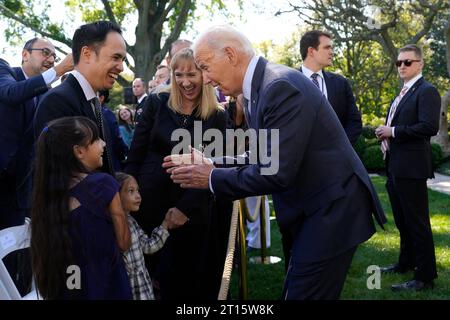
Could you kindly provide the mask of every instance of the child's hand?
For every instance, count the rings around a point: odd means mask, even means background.
[[[167,229],[172,229],[177,228],[185,224],[189,219],[178,209],[174,207],[169,209],[162,224],[163,224],[163,228],[167,226]]]

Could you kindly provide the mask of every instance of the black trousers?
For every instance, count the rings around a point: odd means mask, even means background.
[[[357,245],[341,254],[332,258],[326,260],[315,262],[300,263],[291,258],[287,274],[283,291],[283,300],[335,300],[339,299],[352,259],[357,247]]]
[[[415,269],[415,274],[414,279],[427,282],[437,278],[435,251],[429,215],[428,198],[428,192],[426,183],[426,179],[411,179],[397,178],[389,174],[386,186],[389,196],[396,226],[400,234],[400,252],[398,265],[402,269]]]
[[[30,191],[23,189],[28,186],[22,183],[17,188],[16,178],[7,174],[4,171],[0,173],[0,230],[11,227],[21,225],[25,222],[25,216],[29,216],[28,205],[25,203],[20,203],[24,199],[19,199],[17,195],[26,193],[28,197]],[[3,258],[3,262],[18,290],[22,296],[30,292],[32,276],[31,265],[31,260],[29,248],[26,248],[12,252]]]

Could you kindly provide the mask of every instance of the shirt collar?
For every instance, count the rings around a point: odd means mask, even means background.
[[[89,101],[96,97],[97,97],[97,95],[87,80],[79,71],[75,70],[72,73],[73,75],[79,83],[82,89],[84,94],[87,101]]]
[[[257,63],[259,59],[259,57],[260,56],[254,55],[250,61],[245,74],[243,85],[243,92],[244,98],[250,101],[251,95],[251,89],[253,76],[256,68]]]
[[[408,87],[408,91],[422,76],[422,73],[419,73],[419,74],[404,84],[404,86],[407,86]]]
[[[28,75],[26,73],[22,67],[21,66],[22,73],[23,73],[26,80],[29,79]]]
[[[308,78],[311,78],[311,75],[315,73],[319,75],[323,80],[323,77],[324,79],[323,74],[322,70],[320,70],[316,72],[314,72],[310,69],[303,65],[302,66],[302,71],[304,75]]]
[[[141,103],[144,98],[147,97],[147,94],[145,93],[137,100],[139,105],[139,103]]]

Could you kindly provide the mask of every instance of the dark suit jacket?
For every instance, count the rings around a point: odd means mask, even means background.
[[[12,68],[3,59],[0,63],[0,175],[1,182],[6,181],[15,185],[9,186],[15,190],[18,206],[20,210],[29,210],[29,199],[31,191],[31,163],[33,156],[33,149],[34,137],[32,129],[32,121],[35,110],[35,103],[34,99],[48,90],[46,83],[41,75],[26,79],[20,67]],[[0,218],[0,228],[10,226],[23,224],[25,215],[12,212],[7,217],[4,212]]]
[[[362,132],[362,124],[361,115],[356,105],[354,96],[350,85],[347,79],[337,74],[329,72],[323,71],[324,79],[326,85],[328,100],[336,113],[351,143],[354,144]]]
[[[389,173],[398,178],[425,179],[434,177],[431,152],[430,137],[436,135],[439,129],[439,119],[441,100],[439,93],[433,86],[421,77],[408,91],[398,105],[390,126],[395,127],[395,138],[390,138],[389,152],[387,158],[387,166]]]
[[[108,124],[109,130],[109,135],[111,139],[111,149],[113,153],[111,155],[113,167],[115,171],[122,171],[124,163],[123,163],[125,159],[128,152],[128,147],[123,140],[121,136],[120,131],[118,124],[117,119],[114,113],[106,106],[102,106],[102,110],[104,119]]]
[[[143,111],[143,107],[145,106],[146,101],[148,97],[147,95],[141,102],[136,105],[134,119],[136,125],[139,121]]]
[[[70,74],[64,82],[47,93],[41,100],[37,109],[34,121],[34,131],[37,138],[47,124],[47,123],[58,118],[76,116],[84,116],[97,123],[93,109],[89,101],[86,100],[83,90],[74,76]],[[103,137],[102,132],[100,132],[100,137],[105,141],[109,154],[112,154],[111,145],[111,139],[109,135],[109,129],[107,121],[104,122],[106,137]],[[106,152],[103,155],[103,164],[102,171],[108,173],[112,173],[114,172],[113,168],[109,168]]]
[[[176,114],[167,106],[168,96],[168,93],[150,94],[147,98],[140,121],[136,128],[126,163],[126,172],[133,175],[138,180],[143,200],[141,207],[142,215],[135,216],[143,225],[145,231],[150,231],[161,223],[168,209],[172,207],[177,207],[191,219],[193,223],[201,223],[207,214],[204,205],[211,193],[201,190],[186,190],[181,188],[170,179],[170,175],[162,168],[163,158],[171,153],[178,141],[170,141],[173,131],[180,128],[180,122]],[[210,128],[217,128],[225,133],[227,121],[225,112],[221,112],[202,122],[202,130],[204,131]],[[191,145],[194,145],[193,123],[188,129],[191,134]],[[197,117],[195,121],[201,121]]]
[[[16,167],[17,154],[21,146],[32,147],[33,139],[33,135],[31,130],[32,122],[35,110],[35,102],[33,98],[45,93],[48,89],[46,83],[41,75],[26,79],[20,67],[12,68],[3,61],[0,64],[0,130],[1,134],[0,145],[0,171],[7,170],[11,175],[16,173]]]
[[[297,70],[283,66],[268,63],[265,59],[259,58],[252,81],[250,127],[254,129],[270,129],[279,130],[279,144],[271,145],[270,138],[267,148],[273,152],[279,150],[279,171],[272,175],[261,175],[261,168],[270,166],[259,163],[238,168],[218,168],[213,170],[211,178],[213,191],[236,199],[255,195],[272,194],[280,228],[291,231],[294,238],[292,257],[300,261],[316,261],[333,257],[368,239],[375,230],[371,214],[372,212],[379,223],[383,224],[386,220],[378,198],[367,172],[350,144],[338,119],[328,102],[314,84]]]

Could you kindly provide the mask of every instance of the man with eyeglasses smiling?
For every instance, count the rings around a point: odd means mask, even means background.
[[[22,53],[22,62],[21,67],[11,68],[5,60],[0,60],[0,181],[0,230],[12,226],[22,225],[29,214],[31,193],[31,165],[33,154],[34,137],[32,127],[32,122],[40,96],[48,90],[51,83],[55,81],[63,74],[73,69],[72,55],[67,56],[61,64],[55,66],[55,49],[51,42],[42,38],[33,38],[25,43]],[[19,263],[19,254],[11,254],[4,260],[14,280],[19,279],[16,285],[21,289],[27,284],[25,279],[22,283],[23,275],[17,272],[24,268]]]
[[[414,280],[392,285],[392,291],[419,290],[434,288],[433,280],[437,277],[435,252],[429,214],[427,186],[426,182],[428,178],[434,178],[432,163],[430,138],[438,133],[439,125],[439,117],[441,100],[438,91],[422,77],[423,62],[421,49],[415,45],[408,45],[400,49],[396,64],[400,78],[403,80],[404,86],[389,108],[386,124],[376,129],[376,135],[381,142],[381,148],[386,160],[387,178],[386,186],[389,196],[394,217],[395,223],[400,233],[400,253],[398,263],[381,269],[383,273],[392,273],[403,274],[410,270],[414,271]]]

